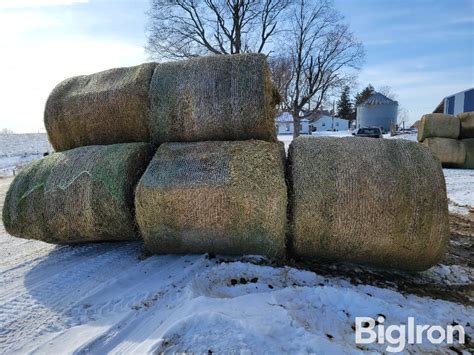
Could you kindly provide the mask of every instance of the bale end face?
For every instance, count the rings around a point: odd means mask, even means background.
[[[464,145],[461,140],[446,138],[426,138],[422,144],[427,146],[432,152],[440,161],[443,167],[458,168],[462,167],[464,165],[466,158],[466,150]]]
[[[467,138],[469,139],[464,139],[461,141],[465,149],[466,153],[466,158],[462,168],[469,169],[474,169],[474,138]]]
[[[460,138],[474,138],[474,112],[465,112],[463,113],[457,115],[457,116],[460,120],[461,126],[460,134]]]
[[[378,140],[367,138],[317,138],[310,137],[295,139],[290,146],[288,162],[288,178],[290,182],[291,240],[292,251],[297,257],[314,258],[372,264],[388,268],[415,270],[424,270],[437,263],[445,252],[449,235],[448,212],[444,178],[440,163],[427,148],[416,143],[402,140]]]
[[[459,118],[455,116],[435,113],[436,114],[427,114],[422,116],[418,130],[418,134],[417,138],[419,142],[423,142],[426,138],[430,138],[439,137],[456,139],[459,137],[460,133],[461,124]]]
[[[138,185],[136,195],[136,211],[137,221],[147,249],[157,254],[174,253],[201,253],[208,252],[224,254],[259,254],[271,256],[283,256],[285,251],[286,207],[287,196],[284,176],[283,145],[259,141],[236,142],[167,143],[160,146]]]

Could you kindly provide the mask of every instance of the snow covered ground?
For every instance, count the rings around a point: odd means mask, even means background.
[[[334,353],[359,353],[365,351],[385,351],[386,344],[355,345],[354,327],[355,317],[384,317],[384,326],[406,324],[408,317],[414,317],[417,324],[446,325],[460,324],[466,329],[468,345],[432,345],[425,338],[423,344],[407,345],[408,352],[447,352],[468,351],[474,337],[474,307],[472,255],[474,234],[472,220],[466,218],[468,237],[461,232],[453,236],[449,254],[442,263],[425,272],[414,274],[387,271],[352,265],[303,265],[290,261],[286,264],[251,256],[236,258],[202,255],[172,256],[148,256],[139,242],[90,244],[71,246],[55,246],[11,237],[0,227],[0,353],[125,353],[186,352],[303,353],[311,352]],[[465,211],[473,208],[474,174],[467,170],[445,170],[449,199]],[[2,203],[11,178],[0,179],[0,208]]]
[[[49,143],[46,133],[39,133],[35,134],[0,134],[0,177],[12,176],[14,172],[32,161],[39,159],[47,152],[51,152],[52,148]]]

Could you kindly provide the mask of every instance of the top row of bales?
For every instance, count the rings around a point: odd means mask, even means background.
[[[418,141],[429,147],[433,153],[441,162],[444,167],[474,169],[474,112],[466,112],[456,116],[443,114],[427,114],[422,117],[418,133]]]
[[[56,151],[62,151],[82,146],[135,142],[148,142],[158,145],[165,142],[185,142],[211,140],[239,140],[256,139],[268,141],[277,141],[274,125],[275,107],[279,100],[279,95],[271,80],[271,75],[265,56],[256,54],[243,54],[232,56],[214,56],[185,61],[159,64],[148,63],[132,67],[112,69],[98,73],[70,78],[57,85],[47,100],[44,119],[50,142]]]

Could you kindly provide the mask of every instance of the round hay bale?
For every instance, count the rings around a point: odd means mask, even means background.
[[[150,62],[138,66],[112,69],[94,74],[74,77],[63,81],[54,88],[47,101],[44,116],[44,123],[51,143],[56,151],[62,151],[82,146],[91,145],[136,142],[149,142],[149,136],[147,122],[150,111],[150,103],[148,94],[149,86],[155,64]]]
[[[298,257],[373,264],[384,267],[414,270],[424,270],[437,263],[445,252],[449,236],[448,209],[444,176],[439,162],[426,147],[410,141],[361,138],[300,137],[292,142],[289,149],[288,166],[288,178],[290,186],[291,241],[290,250]]]
[[[459,137],[461,124],[459,118],[455,116],[435,113],[433,114],[429,114],[423,115],[418,129],[418,135],[417,137],[419,142],[423,142],[427,138],[436,137],[451,138],[456,139]]]
[[[284,149],[282,144],[259,141],[175,143],[167,143],[160,146],[137,187],[135,201],[137,222],[147,249],[154,253],[162,254],[173,253],[177,254],[188,253],[253,254],[272,256],[283,256],[285,252],[285,238],[287,193],[284,172]]]
[[[139,237],[135,224],[133,215],[134,205],[134,189],[154,152],[152,145],[144,143],[131,143],[102,146],[88,146],[50,155],[25,167],[14,179],[7,193],[3,211],[3,222],[8,233],[17,237],[40,240],[51,243],[67,243],[101,241],[132,240]]]
[[[463,138],[474,138],[474,112],[467,112],[459,114],[457,116],[460,120],[461,129],[460,130],[460,137]]]
[[[426,138],[422,144],[426,145],[441,162],[444,167],[460,167],[464,164],[466,157],[466,152],[465,147],[460,140],[445,138]]]
[[[257,139],[269,141],[276,141],[275,117],[276,113],[275,107],[280,99],[270,77],[270,72],[265,56],[257,54],[240,54],[203,57],[184,61],[165,63],[157,65],[150,86],[151,106],[150,135],[153,143],[158,144],[165,142],[183,142],[217,140],[238,140]]]
[[[468,139],[464,139],[461,141],[464,146],[466,153],[466,158],[463,166],[461,167],[468,169],[474,169],[474,138],[470,138]]]

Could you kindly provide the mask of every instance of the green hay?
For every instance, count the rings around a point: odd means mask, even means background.
[[[458,117],[451,115],[440,114],[436,113],[437,114],[427,114],[422,117],[418,130],[418,141],[423,142],[427,138],[432,138],[437,137],[457,139],[460,134],[461,123]]]
[[[465,162],[466,156],[466,151],[464,146],[461,140],[445,138],[428,138],[424,140],[423,144],[430,148],[432,152],[440,161],[444,167],[450,167],[457,168],[462,167]]]
[[[274,120],[276,113],[275,107],[280,99],[270,78],[270,71],[264,55],[253,54],[229,55],[203,57],[185,61],[159,64],[155,69],[150,87],[151,105],[152,114],[149,126],[152,142],[158,144],[165,142],[182,142],[216,140],[238,140],[257,139],[269,141],[276,141],[276,132]]]
[[[441,166],[428,149],[419,144],[403,140],[388,140],[365,138],[327,138],[300,137],[290,144],[287,172],[290,184],[291,250],[298,257],[374,264],[389,268],[396,268],[412,270],[424,270],[437,263],[445,252],[449,235],[448,211],[445,184]]]
[[[462,138],[474,138],[474,112],[466,112],[464,113],[458,114],[457,116],[460,120],[461,127],[460,136]]]
[[[34,239],[52,243],[67,243],[97,241],[130,240],[138,238],[133,215],[134,188],[155,151],[151,145],[144,143],[131,143],[103,146],[88,146],[53,154],[29,165],[17,175],[10,186],[3,209],[3,220],[7,232],[14,236],[29,239]]]
[[[183,253],[258,254],[272,256],[283,256],[285,252],[285,237],[287,194],[284,173],[284,152],[282,144],[259,141],[228,142],[167,143],[160,146],[137,187],[135,203],[137,221],[147,249],[157,254]]]
[[[155,65],[154,63],[147,63],[138,66],[112,69],[90,75],[73,77],[62,82],[55,87],[47,101],[44,116],[44,122],[51,143],[56,151],[62,151],[82,146],[102,144],[107,144],[149,141],[149,134],[147,124],[150,113],[150,103],[148,93],[149,85]]]

